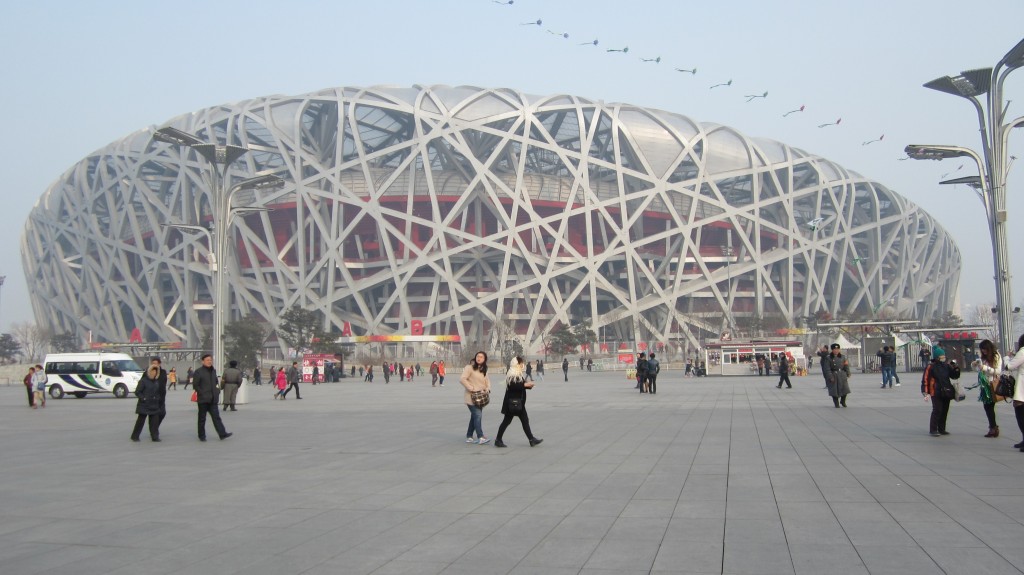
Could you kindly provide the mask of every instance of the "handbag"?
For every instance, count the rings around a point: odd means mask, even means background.
[[[955,395],[954,399],[958,402],[962,401],[966,398],[966,394],[961,382],[958,380],[953,383],[955,390]]]
[[[949,382],[940,384],[938,391],[939,397],[943,399],[947,399],[951,400],[956,397],[956,388]]]
[[[1000,375],[996,388],[996,394],[1007,398],[1012,398],[1015,391],[1015,377],[1007,373],[1004,373]]]
[[[190,401],[193,402],[197,402],[198,397],[196,391],[193,391],[192,395],[191,393]]]
[[[471,400],[474,406],[479,408],[483,408],[489,404],[490,396],[489,392],[483,390],[479,391],[471,391]]]
[[[523,400],[519,398],[510,399],[508,404],[508,408],[507,410],[510,415],[520,415],[523,411]]]

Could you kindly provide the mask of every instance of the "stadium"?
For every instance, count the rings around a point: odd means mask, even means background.
[[[255,176],[273,173],[286,181],[283,189],[244,189],[234,196],[228,248],[222,267],[230,284],[229,321],[254,313],[276,327],[283,312],[295,305],[321,313],[324,329],[358,335],[444,334],[485,346],[512,332],[529,352],[537,352],[555,327],[589,321],[603,350],[639,344],[692,348],[733,328],[769,319],[790,327],[822,311],[836,317],[931,317],[952,308],[958,286],[961,254],[948,234],[921,208],[882,186],[827,160],[776,141],[748,137],[731,128],[657,110],[566,95],[534,96],[507,89],[438,86],[335,88],[297,96],[269,96],[203,109],[162,123],[212,143],[249,149],[219,175],[196,149],[159,142],[149,127],[89,155],[62,175],[40,198],[23,230],[22,255],[37,323],[58,333],[90,334],[93,341],[124,342],[137,327],[146,341],[180,341],[196,347],[212,325],[213,291],[210,234],[190,233],[179,226],[213,227],[214,192]]]

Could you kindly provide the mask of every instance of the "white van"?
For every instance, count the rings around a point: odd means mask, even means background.
[[[132,357],[122,353],[82,352],[74,353],[48,354],[45,359],[44,368],[47,378],[46,389],[51,398],[58,399],[69,393],[78,398],[82,398],[91,393],[112,393],[119,398],[124,398],[134,391],[143,373]]]

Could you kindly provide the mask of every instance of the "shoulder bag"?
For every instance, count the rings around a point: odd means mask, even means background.
[[[476,407],[483,408],[489,404],[490,396],[489,392],[483,390],[479,391],[471,391],[471,401]]]
[[[995,394],[1008,398],[1012,398],[1015,391],[1015,377],[1007,373],[1003,373],[999,377],[996,387]]]

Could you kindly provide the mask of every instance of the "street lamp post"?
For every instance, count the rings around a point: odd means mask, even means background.
[[[169,127],[156,130],[153,136],[154,140],[195,149],[211,165],[213,220],[213,233],[201,227],[182,224],[171,224],[167,226],[194,232],[207,233],[208,246],[212,246],[213,258],[211,265],[214,287],[213,364],[222,370],[224,365],[224,330],[226,315],[230,306],[227,283],[225,276],[225,256],[227,249],[228,232],[233,216],[240,213],[250,213],[258,211],[269,211],[265,208],[251,207],[232,208],[231,203],[233,196],[240,191],[253,189],[268,190],[280,188],[285,182],[274,174],[265,174],[242,180],[225,190],[228,166],[249,150],[239,146],[214,144],[206,142],[189,133]]]
[[[1004,125],[1003,84],[1009,73],[1024,65],[1024,40],[1020,40],[993,68],[987,68],[965,71],[956,76],[943,76],[923,85],[928,88],[964,98],[972,104],[977,114],[982,143],[982,157],[968,149],[955,146],[907,146],[906,151],[911,158],[940,160],[955,157],[971,157],[979,165],[978,187],[985,207],[992,240],[999,327],[999,347],[1004,350],[1009,349],[1012,341],[1011,278],[1008,261],[1006,191],[1007,141],[1011,130],[1024,124],[1024,116]],[[979,97],[987,96],[984,108]]]
[[[727,312],[727,320],[733,336],[735,337],[735,324],[733,316],[733,290],[731,278],[731,262],[733,255],[732,230],[730,228],[727,232],[727,241],[726,245],[721,247],[722,254],[726,258],[727,270],[727,289],[726,300],[728,309]]]

